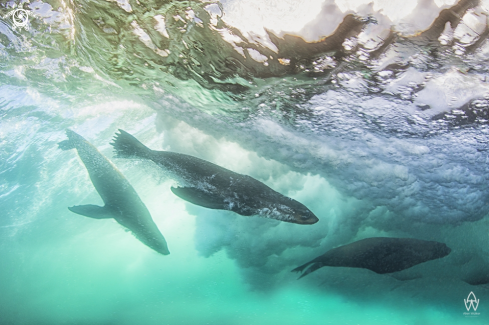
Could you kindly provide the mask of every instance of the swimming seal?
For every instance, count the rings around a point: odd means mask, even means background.
[[[449,254],[451,250],[446,244],[434,241],[429,241],[407,238],[371,237],[329,250],[324,254],[296,268],[291,272],[303,272],[299,279],[324,266],[365,268],[371,270],[379,274],[390,273],[400,271],[430,260],[441,258]]]
[[[258,215],[283,221],[300,224],[315,224],[319,219],[306,207],[300,203],[275,191],[266,185],[249,176],[236,173],[212,163],[189,155],[166,151],[154,151],[145,146],[133,136],[120,129],[111,144],[114,148],[116,157],[148,159],[167,171],[184,186],[171,188],[173,193],[184,200],[197,205],[212,209],[229,210],[244,216]]]
[[[131,231],[142,243],[161,254],[166,255],[170,254],[166,241],[154,222],[148,210],[134,189],[126,179],[109,160],[105,157],[92,145],[81,136],[70,130],[65,131],[69,139],[58,143],[60,149],[65,150],[76,149],[89,174],[91,180],[95,188],[105,203],[104,207],[93,205],[84,205],[69,207],[68,209],[73,212],[88,217],[98,219],[114,218],[120,224]]]

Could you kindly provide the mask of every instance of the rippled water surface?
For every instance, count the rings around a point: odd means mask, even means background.
[[[0,324],[485,324],[489,323],[489,59],[489,4],[488,0],[381,2],[326,0],[282,1],[254,1],[64,0],[34,1],[0,1]],[[301,225],[205,208],[181,200],[169,190],[176,182],[152,163],[115,157],[109,143],[118,129],[126,130],[152,149],[186,153],[256,179],[305,205],[320,219],[315,225]],[[167,240],[171,254],[165,257],[148,248],[113,220],[96,220],[71,213],[68,206],[103,203],[76,152],[59,150],[57,143],[65,139],[68,128],[83,136],[108,158],[131,183]],[[291,270],[335,247],[367,237],[411,237],[445,243],[452,251],[447,257],[423,263],[403,271],[385,275],[358,268],[324,267],[300,280]],[[27,26],[16,26],[12,12],[21,8],[29,14]],[[466,301],[472,291],[479,301],[477,310],[467,310]]]

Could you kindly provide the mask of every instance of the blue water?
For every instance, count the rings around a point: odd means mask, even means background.
[[[101,1],[48,1],[22,2],[25,10],[33,12],[28,29],[14,29],[10,18],[0,19],[0,324],[411,324],[489,324],[489,164],[489,88],[484,25],[473,23],[487,12],[485,5],[463,1],[441,7],[430,1],[421,2],[415,10],[430,9],[432,20],[449,5],[464,18],[454,30],[444,29],[437,34],[426,24],[424,37],[403,34],[377,54],[365,39],[376,39],[387,20],[375,6],[356,10],[364,30],[321,52],[302,44],[290,45],[283,34],[271,29],[281,41],[272,42],[273,36],[244,30],[246,19],[238,21],[241,11],[248,16],[256,3],[225,1],[220,5],[211,2]],[[125,129],[151,148],[189,154],[252,177],[307,206],[321,220],[313,225],[300,225],[195,206],[175,196],[169,188],[177,183],[162,170],[148,162],[115,158],[109,143],[118,129]],[[70,205],[103,204],[76,152],[59,150],[56,143],[65,140],[67,127],[82,135],[116,166],[137,191],[167,241],[171,254],[164,257],[144,245],[115,221],[86,218],[68,211]],[[380,275],[365,269],[324,267],[299,280],[291,270],[337,246],[376,236],[407,237],[444,242],[453,250],[447,257],[423,263],[394,274]],[[325,0],[316,19],[301,30],[302,35],[315,35],[323,14],[340,15],[343,4]],[[284,3],[275,10],[287,20],[291,12],[309,4]],[[464,302],[472,291],[480,302],[475,315],[469,313]],[[0,17],[19,7],[19,2],[0,2]],[[401,34],[408,24],[391,22]],[[274,17],[262,17],[262,22],[272,24]]]

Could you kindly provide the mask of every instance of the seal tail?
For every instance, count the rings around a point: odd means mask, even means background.
[[[151,150],[130,134],[123,130],[119,128],[119,133],[116,133],[113,139],[113,142],[109,143],[114,147],[115,156],[119,158],[147,158],[148,154]]]

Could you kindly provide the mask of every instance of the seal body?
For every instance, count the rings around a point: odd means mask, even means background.
[[[194,204],[213,209],[229,210],[244,216],[258,215],[283,221],[300,224],[314,224],[319,220],[309,209],[299,202],[277,192],[261,182],[249,176],[236,173],[212,163],[189,155],[165,151],[155,151],[148,148],[127,132],[120,129],[112,144],[117,157],[149,159],[168,172],[184,186],[171,189],[173,193],[183,199]]]
[[[89,174],[89,176],[95,188],[105,203],[105,206],[87,205],[75,206],[67,208],[72,212],[89,217],[97,219],[113,218],[120,224],[131,231],[135,236],[139,240],[149,247],[166,256],[170,253],[165,239],[157,227],[144,203],[143,203],[134,189],[127,180],[111,162],[105,157],[92,145],[81,136],[70,130],[66,130],[68,140],[63,141],[58,144],[60,149],[65,150],[76,149]]]
[[[329,250],[324,254],[296,268],[291,272],[302,272],[300,278],[324,266],[365,268],[380,274],[389,273],[400,271],[430,260],[441,258],[449,254],[451,250],[446,244],[434,241],[428,241],[410,238],[371,237]]]

